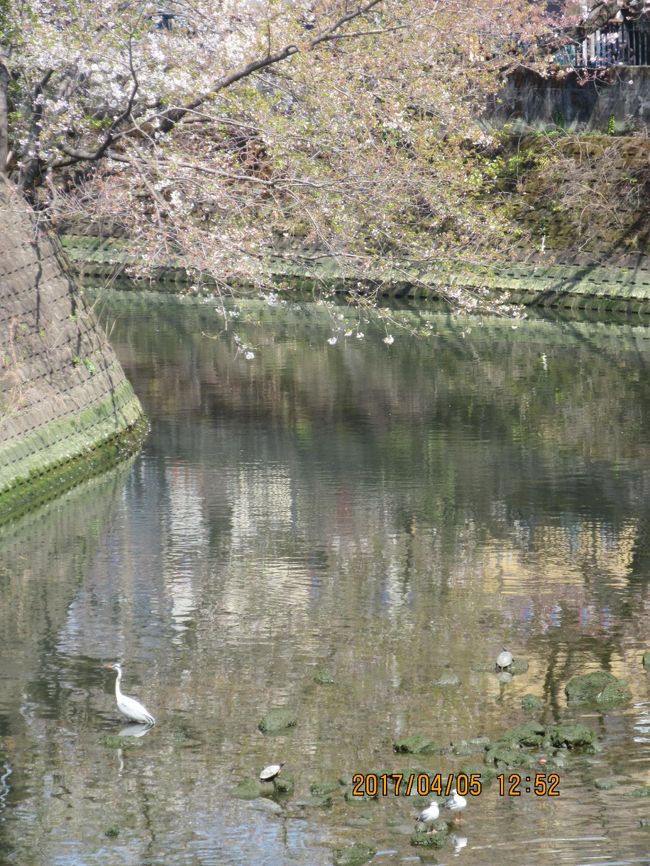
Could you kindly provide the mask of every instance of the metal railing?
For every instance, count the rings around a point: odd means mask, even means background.
[[[626,22],[595,31],[581,42],[564,46],[555,56],[555,60],[562,65],[585,69],[599,69],[618,65],[635,66],[646,66],[650,64],[650,28],[648,24],[640,26],[633,22]]]

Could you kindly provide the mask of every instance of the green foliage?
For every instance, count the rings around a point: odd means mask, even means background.
[[[557,109],[552,113],[552,118],[554,125],[560,130],[566,130],[566,119],[564,114],[561,110]]]

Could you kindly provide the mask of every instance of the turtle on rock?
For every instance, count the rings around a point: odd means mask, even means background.
[[[260,782],[271,782],[278,777],[285,763],[286,762],[280,762],[282,763],[268,765],[262,769],[259,776]]]
[[[504,646],[501,651],[498,655],[496,659],[496,666],[497,670],[502,671],[508,670],[512,665],[514,660],[512,653],[508,651]]]

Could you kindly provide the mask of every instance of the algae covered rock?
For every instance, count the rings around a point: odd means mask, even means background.
[[[549,749],[565,750],[580,749],[593,753],[598,749],[596,733],[583,724],[564,724],[547,727],[539,722],[529,722],[509,729],[502,734],[497,740],[486,747],[485,761],[487,765],[499,768],[517,767],[523,769],[538,769],[540,759],[549,767],[558,768],[564,766],[565,759],[561,750],[552,755],[548,754]],[[540,748],[545,751],[540,755]]]
[[[295,782],[293,776],[286,773],[281,776],[276,777],[273,781],[274,792],[278,794],[284,794],[288,795],[293,793],[295,789]]]
[[[627,703],[632,699],[632,694],[626,682],[620,680],[615,683],[607,684],[598,697],[597,701],[599,705],[605,705],[612,706]]]
[[[522,674],[527,672],[529,668],[529,664],[527,660],[519,658],[515,658],[509,668],[510,673],[514,675]]]
[[[558,748],[566,748],[570,749],[582,747],[591,747],[596,741],[596,736],[595,732],[586,726],[581,724],[565,724],[551,727],[548,731],[548,737],[552,745]]]
[[[650,651],[646,651],[643,656],[642,662],[643,666],[646,670],[650,670]]]
[[[515,726],[507,730],[499,737],[498,742],[512,746],[533,747],[541,745],[545,737],[546,731],[544,724],[536,722],[528,722],[521,725]]]
[[[322,808],[327,808],[331,806],[333,801],[331,796],[311,796],[311,797],[295,801],[290,804],[293,810],[299,809]]]
[[[606,791],[620,786],[625,781],[622,777],[611,776],[609,777],[602,777],[595,780],[594,785],[597,789]]]
[[[526,712],[532,713],[541,711],[544,707],[544,702],[538,697],[532,694],[527,694],[522,697],[521,702],[522,709]]]
[[[510,746],[506,744],[496,743],[489,747],[485,755],[485,762],[488,766],[492,766],[501,769],[516,767],[522,769],[534,769],[537,765],[537,759],[532,755],[521,748],[514,744]]]
[[[232,792],[233,796],[239,799],[248,800],[253,800],[260,796],[261,792],[260,784],[254,779],[247,778],[240,781]]]
[[[645,798],[650,797],[650,786],[643,786],[645,787],[638,788],[630,792],[629,792],[627,796],[637,798]]]
[[[312,796],[319,797],[328,796],[340,790],[340,786],[338,782],[325,782],[321,783],[314,783],[310,785],[310,792]]]
[[[376,852],[372,847],[362,843],[355,843],[354,845],[341,849],[334,850],[334,858],[333,860],[334,866],[361,866],[373,858]]]
[[[526,659],[514,658],[512,664],[508,666],[507,671],[502,671],[515,675],[519,675],[527,672],[529,668],[529,664]],[[475,672],[485,673],[489,672],[494,673],[499,671],[494,661],[480,661],[474,664],[473,663],[471,670]]]
[[[394,742],[393,747],[394,751],[399,753],[420,754],[431,754],[439,751],[438,746],[428,737],[424,735],[417,734],[408,736]]]
[[[320,685],[335,685],[335,680],[331,673],[324,669],[319,669],[314,676],[314,682]]]
[[[434,688],[458,688],[461,684],[461,679],[456,674],[447,672],[432,683]]]
[[[258,727],[261,732],[267,734],[272,734],[281,732],[296,725],[297,719],[294,712],[285,708],[273,708],[260,721]]]
[[[610,673],[605,671],[598,671],[587,674],[575,676],[566,684],[565,691],[569,704],[580,705],[584,704],[603,705],[613,705],[625,703],[631,699],[631,693],[627,684]]]
[[[457,775],[464,774],[471,778],[472,775],[480,777],[481,784],[483,788],[491,785],[496,778],[497,774],[497,770],[489,766],[475,764],[477,765],[466,765],[459,767]]]
[[[410,840],[410,844],[416,847],[439,848],[443,847],[447,842],[449,830],[445,821],[439,820],[432,825],[432,831],[425,832],[416,830],[411,836]]]

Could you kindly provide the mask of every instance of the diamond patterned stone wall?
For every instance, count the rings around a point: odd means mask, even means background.
[[[8,181],[0,176],[0,520],[7,511],[2,501],[26,501],[35,485],[43,491],[43,481],[56,469],[59,481],[53,485],[52,495],[73,463],[77,478],[80,473],[79,461],[88,458],[96,464],[97,450],[110,443],[114,454],[121,437],[132,443],[130,433],[143,423],[142,408],[111,347],[70,274],[58,240],[39,227],[31,211]]]

